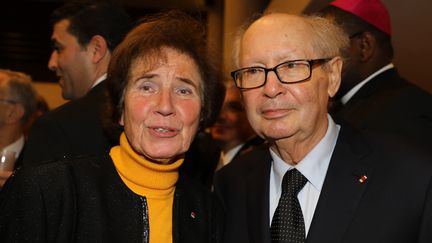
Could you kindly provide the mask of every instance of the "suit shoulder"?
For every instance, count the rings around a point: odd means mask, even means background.
[[[242,175],[246,175],[257,168],[262,168],[265,163],[270,163],[271,159],[271,154],[270,156],[269,147],[265,144],[260,145],[256,147],[250,151],[237,157],[227,165],[222,168],[222,169],[216,173],[224,176],[238,177]]]

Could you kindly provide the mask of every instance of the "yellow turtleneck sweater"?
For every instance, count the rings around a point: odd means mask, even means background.
[[[138,155],[131,147],[124,133],[120,136],[120,146],[113,147],[109,153],[114,163],[116,169],[121,178],[128,188],[138,195],[145,196],[147,200],[149,217],[149,235],[150,242],[160,242],[169,243],[173,242],[172,235],[172,214],[175,185],[178,178],[178,169],[183,162],[183,159],[178,160],[173,163],[165,165],[153,163],[147,160],[142,156]]]

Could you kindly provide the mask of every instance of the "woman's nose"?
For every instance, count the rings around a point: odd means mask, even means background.
[[[171,92],[167,91],[162,91],[160,94],[157,106],[156,112],[164,116],[167,116],[173,114],[175,110]]]

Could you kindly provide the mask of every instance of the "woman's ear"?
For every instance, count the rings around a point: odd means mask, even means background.
[[[121,126],[124,126],[124,112],[122,112],[119,123]]]
[[[334,97],[340,86],[341,82],[341,74],[342,70],[343,62],[341,57],[337,56],[328,62],[329,71],[328,92],[329,97]]]

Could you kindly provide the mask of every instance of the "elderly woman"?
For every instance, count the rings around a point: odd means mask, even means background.
[[[38,167],[26,167],[19,169],[5,187],[0,204],[0,238],[2,242],[20,241],[43,242],[176,242],[219,242],[219,206],[208,191],[193,181],[178,173],[185,154],[198,130],[215,120],[221,105],[224,89],[219,77],[208,61],[202,30],[197,22],[183,14],[176,12],[149,19],[135,27],[114,52],[108,71],[108,78],[111,112],[111,116],[115,124],[119,124],[124,130],[120,137],[120,145],[112,148],[105,156],[70,159],[48,163]]]

